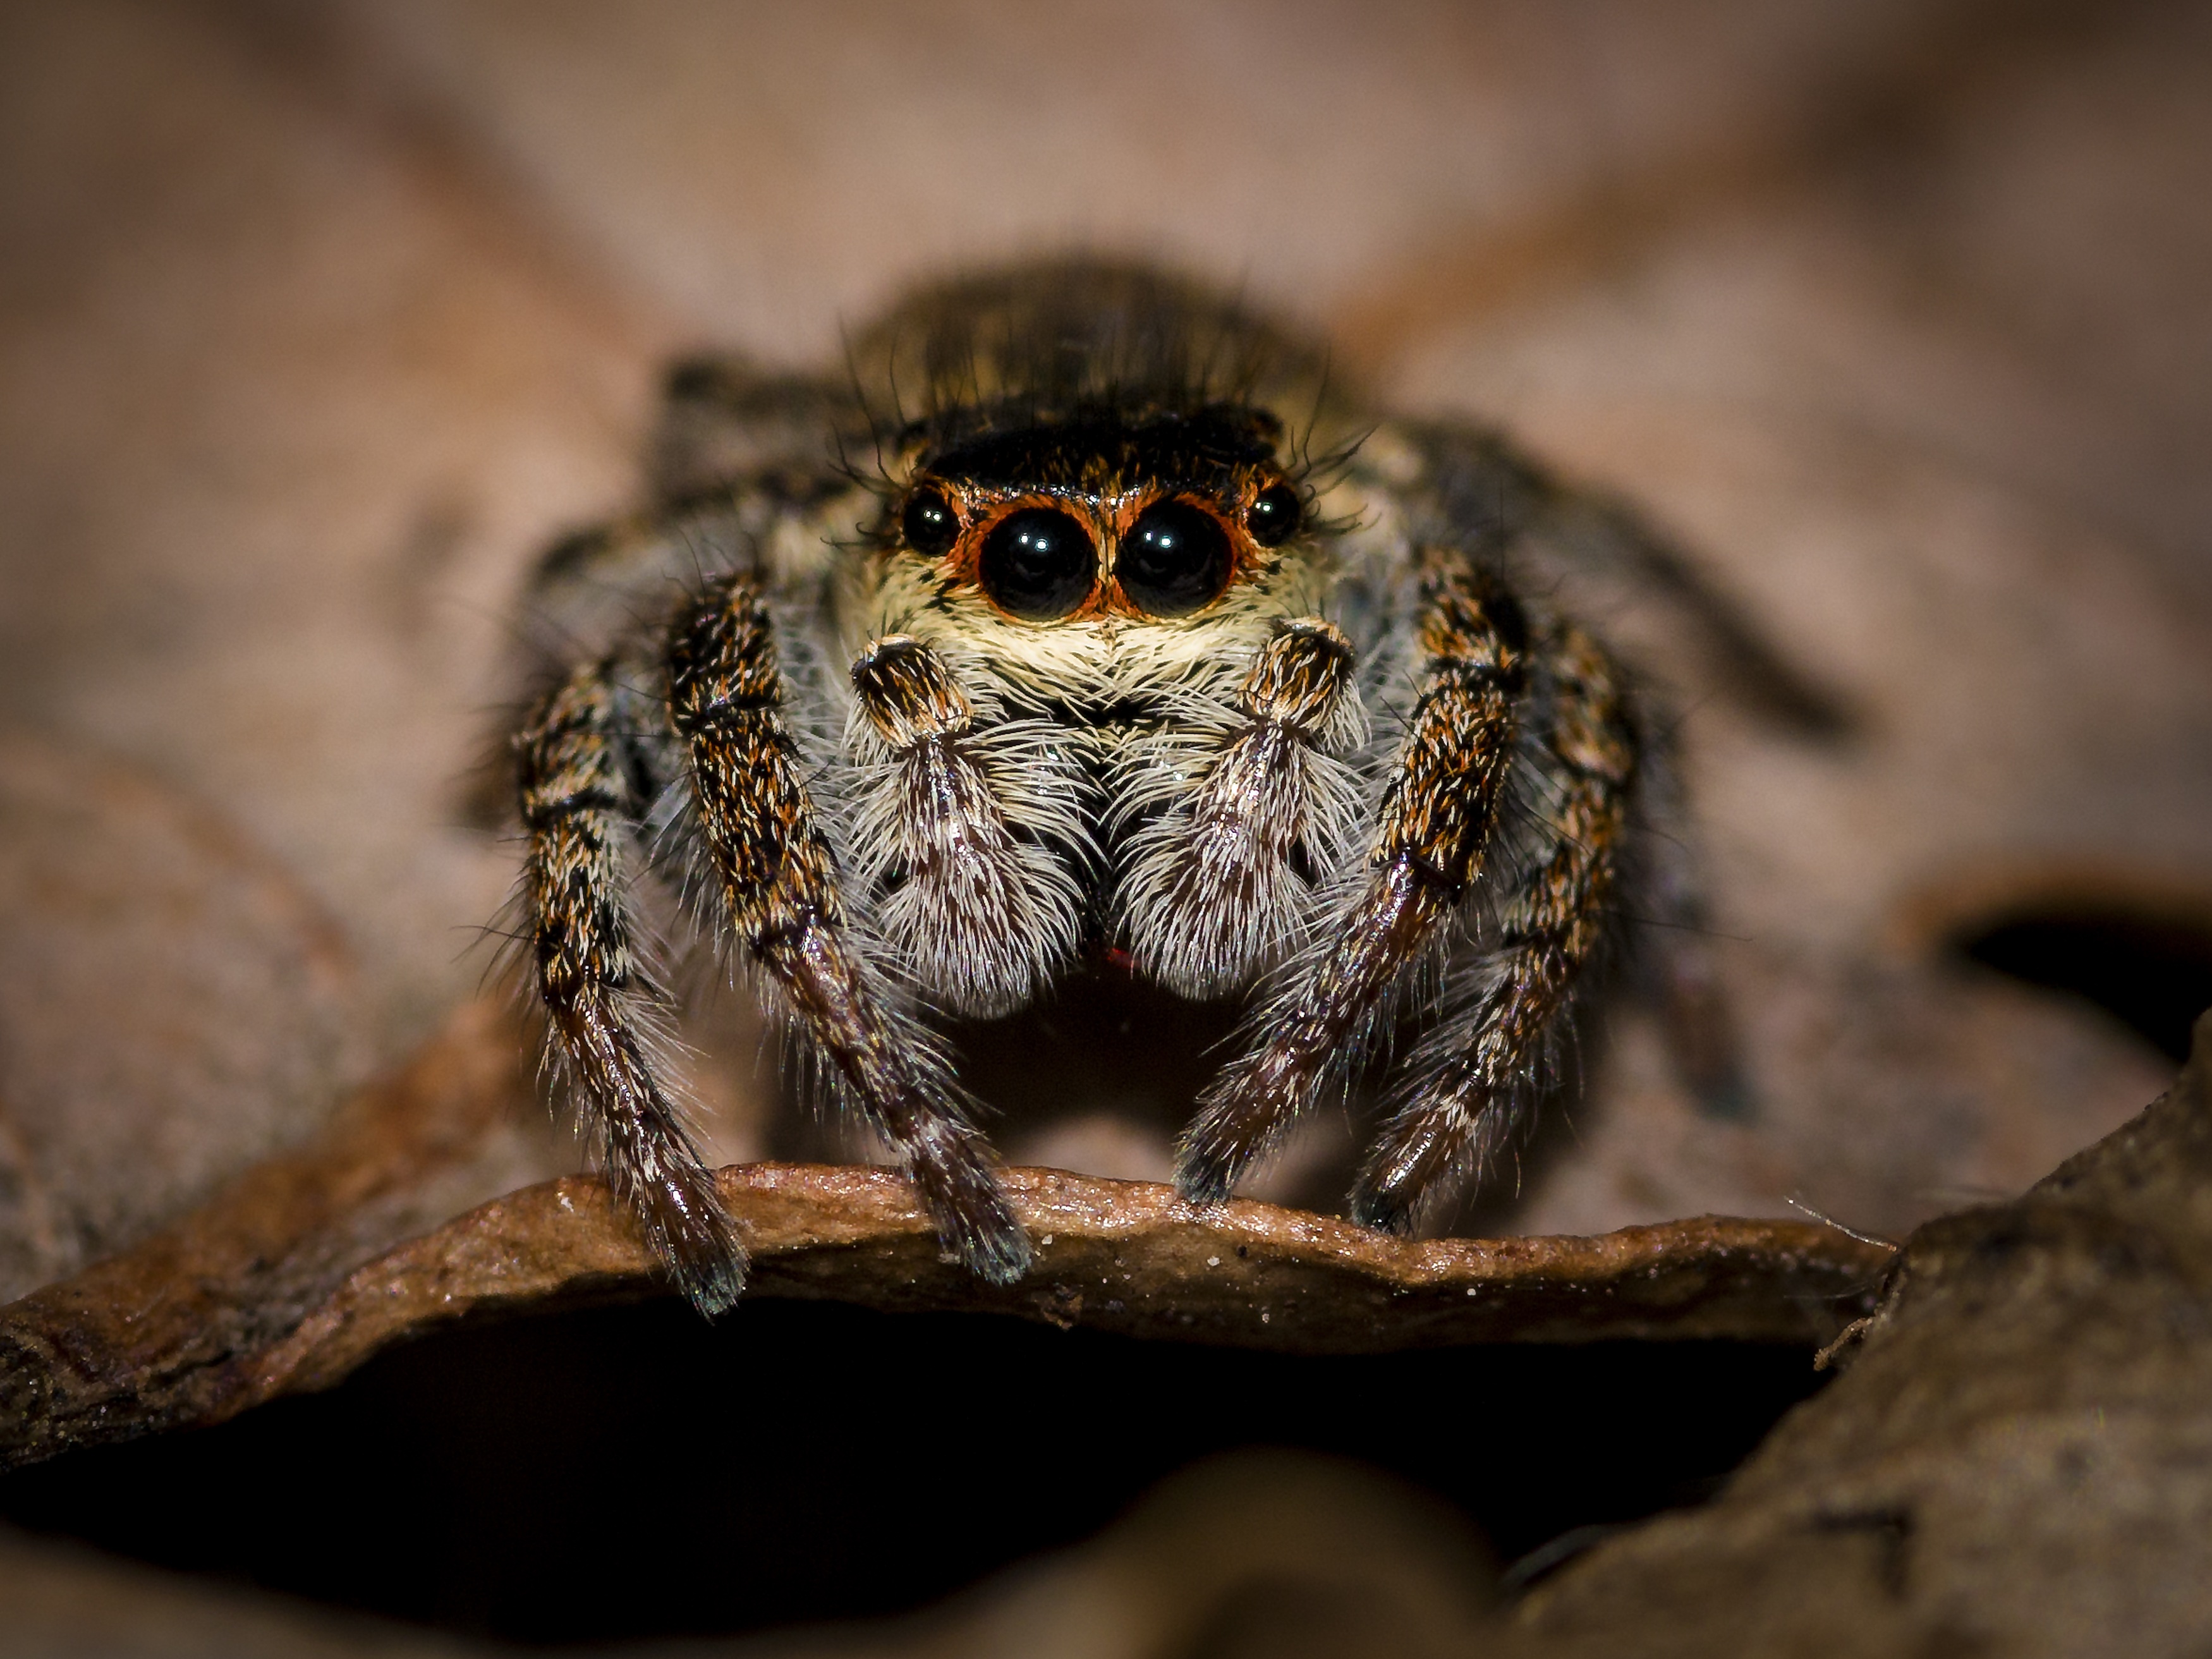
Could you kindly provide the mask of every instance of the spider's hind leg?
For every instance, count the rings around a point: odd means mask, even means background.
[[[743,1290],[745,1259],[734,1224],[647,1055],[666,1000],[644,969],[626,852],[640,817],[635,780],[641,769],[629,735],[645,701],[619,687],[609,667],[594,665],[575,672],[542,701],[515,741],[520,812],[527,842],[523,895],[529,919],[528,942],[538,993],[551,1023],[554,1054],[574,1080],[589,1135],[600,1145],[608,1176],[618,1197],[641,1218],[653,1251],[690,1301],[708,1316],[727,1309]]]
[[[1595,644],[1573,629],[1559,628],[1538,644],[1535,678],[1550,682],[1552,708],[1540,744],[1541,846],[1501,898],[1493,939],[1478,957],[1448,977],[1443,1015],[1402,1064],[1391,1097],[1396,1103],[1351,1194],[1352,1216],[1364,1224],[1399,1231],[1410,1229],[1425,1194],[1460,1170],[1484,1171],[1526,1121],[1544,1086],[1553,1051],[1594,961],[1607,942],[1623,870],[1629,791],[1637,772],[1638,739],[1615,672]]]

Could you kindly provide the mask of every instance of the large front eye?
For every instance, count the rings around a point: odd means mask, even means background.
[[[1224,590],[1231,573],[1231,552],[1226,532],[1214,515],[1183,501],[1162,501],[1146,509],[1123,540],[1115,572],[1125,593],[1139,610],[1154,616],[1172,617],[1189,614],[1209,604]]]
[[[981,585],[990,598],[1010,614],[1026,620],[1050,620],[1070,614],[1091,593],[1096,580],[1096,552],[1084,526],[1066,513],[1049,508],[1029,508],[1009,514],[985,538],[977,568]]]
[[[902,515],[901,528],[906,542],[915,550],[931,557],[941,556],[957,543],[961,527],[958,515],[943,494],[933,488],[923,488],[909,499]]]

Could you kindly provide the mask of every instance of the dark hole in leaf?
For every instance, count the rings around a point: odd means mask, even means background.
[[[2084,905],[2013,911],[1958,931],[1953,947],[1974,962],[2021,981],[2086,998],[2131,1027],[2178,1063],[2188,1056],[2191,1024],[2212,1002],[2212,927],[2128,910]]]
[[[794,1621],[881,1614],[927,1603],[1018,1559],[1088,1536],[1165,1474],[1212,1452],[1243,1446],[1296,1446],[1358,1458],[1408,1478],[1465,1510],[1508,1561],[1565,1532],[1700,1499],[1819,1379],[1802,1349],[1717,1343],[1505,1346],[1358,1357],[1303,1357],[1159,1343],[966,1314],[883,1315],[842,1305],[761,1300],[710,1327],[672,1301],[462,1328],[383,1355],[331,1394],[281,1401],[223,1426],[75,1454],[0,1480],[0,1514],[150,1561],[468,1632],[544,1644],[738,1632]]]

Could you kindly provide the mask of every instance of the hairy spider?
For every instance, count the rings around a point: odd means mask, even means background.
[[[669,1003],[641,917],[642,878],[678,896],[680,915],[732,952],[822,1087],[896,1153],[949,1251],[989,1281],[1018,1279],[1031,1256],[940,1027],[1024,1006],[1074,965],[1108,952],[1180,997],[1249,999],[1240,1047],[1199,1100],[1178,1148],[1177,1185],[1194,1202],[1218,1202],[1304,1111],[1382,1061],[1391,1031],[1407,1032],[1349,1209],[1360,1223],[1403,1231],[1431,1189],[1492,1164],[1541,1094],[1572,1012],[1635,890],[1639,915],[1685,915],[1687,887],[1646,855],[1648,804],[1664,791],[1649,725],[1608,652],[1531,587],[1524,555],[1574,535],[1680,587],[1682,573],[1629,521],[1552,483],[1492,434],[1457,426],[1373,421],[1328,387],[1321,354],[1218,295],[1142,268],[1068,262],[957,282],[923,292],[855,340],[848,380],[765,377],[722,360],[689,363],[672,376],[657,506],[556,547],[536,578],[532,612],[571,665],[514,738],[526,855],[520,928],[551,1041],[612,1181],[683,1291],[709,1312],[738,1296],[744,1264],[737,1231],[686,1132],[657,1036]]]

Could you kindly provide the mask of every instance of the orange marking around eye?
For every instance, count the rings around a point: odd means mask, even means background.
[[[1144,511],[1160,501],[1188,502],[1212,516],[1226,532],[1231,553],[1231,572],[1220,595],[1194,615],[1202,615],[1235,588],[1273,573],[1283,550],[1261,547],[1246,528],[1245,517],[1259,494],[1285,479],[1279,471],[1254,468],[1240,477],[1233,511],[1217,498],[1188,489],[1149,485],[1115,493],[1038,490],[1001,491],[978,489],[927,477],[916,480],[939,489],[957,511],[964,527],[951,550],[931,562],[945,592],[969,592],[1000,611],[979,578],[982,545],[994,527],[1015,513],[1032,508],[1056,509],[1079,520],[1089,535],[1098,560],[1099,576],[1082,603],[1066,616],[1044,622],[1024,619],[1030,626],[1051,626],[1111,616],[1141,620],[1150,617],[1129,599],[1111,574],[1121,540]],[[901,549],[907,556],[918,556],[912,549]]]

